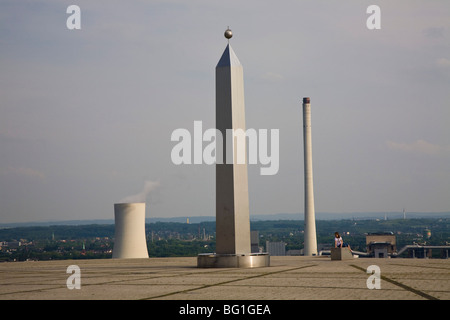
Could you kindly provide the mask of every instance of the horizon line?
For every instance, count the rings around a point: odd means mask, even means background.
[[[343,220],[351,218],[356,219],[378,219],[389,218],[388,214],[400,216],[393,219],[403,219],[403,211],[368,211],[366,212],[316,212],[316,220]],[[0,222],[0,227],[7,227],[13,225],[21,226],[30,225],[36,225],[34,226],[54,224],[62,225],[66,223],[73,224],[89,224],[90,221],[101,221],[114,223],[114,217],[109,218],[77,219],[57,220],[44,220],[8,222]],[[274,220],[278,215],[280,218],[276,220],[304,220],[304,213],[274,213],[272,214],[250,214],[250,220]],[[185,216],[163,217],[146,217],[144,221],[152,220],[156,220],[156,222],[164,222],[164,220],[183,220],[192,219],[197,221],[192,223],[204,222],[199,219],[208,219],[203,221],[206,222],[215,221],[215,215],[199,216]],[[450,211],[436,211],[432,212],[420,211],[411,211],[406,213],[406,219],[415,218],[424,218],[428,215],[432,216],[436,218],[443,216],[450,215]],[[294,218],[286,218],[286,216],[291,216]],[[178,221],[165,221],[168,222],[180,222]],[[298,215],[298,219],[294,217]]]

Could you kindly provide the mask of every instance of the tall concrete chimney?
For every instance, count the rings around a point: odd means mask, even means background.
[[[305,229],[304,236],[304,256],[310,256],[317,255],[317,240],[316,233],[315,212],[314,203],[313,180],[312,155],[311,121],[311,117],[310,98],[306,96],[303,100],[303,128],[304,150],[304,205],[305,203],[304,218]]]
[[[133,258],[149,258],[148,253],[145,232],[145,203],[120,203],[114,204],[115,220],[115,238],[112,258],[126,259]]]

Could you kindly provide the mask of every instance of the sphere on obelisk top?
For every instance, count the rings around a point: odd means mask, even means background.
[[[228,28],[225,32],[224,35],[226,39],[227,37],[228,41],[231,37],[232,39],[233,34],[231,30],[230,28],[229,30],[229,26]]]

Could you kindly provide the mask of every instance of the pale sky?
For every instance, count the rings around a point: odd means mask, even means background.
[[[2,0],[0,4],[0,223],[54,220],[114,219],[113,204],[147,191],[147,217],[215,216],[215,171],[212,165],[174,165],[171,160],[171,133],[179,127],[193,131],[194,121],[203,121],[203,129],[215,127],[215,67],[228,43],[223,35],[228,25],[234,34],[230,42],[244,69],[246,120],[247,128],[280,130],[280,168],[276,175],[260,176],[260,165],[249,165],[250,214],[303,213],[303,151],[301,99],[311,97],[315,212],[359,212],[388,211],[429,212],[450,211],[450,1],[444,1],[164,1],[120,1]],[[68,30],[66,8],[73,3],[81,8],[81,30]],[[369,30],[366,26],[368,5],[377,4],[381,10],[381,30]]]

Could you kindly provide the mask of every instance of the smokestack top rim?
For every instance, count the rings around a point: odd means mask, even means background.
[[[303,98],[303,102],[304,104],[308,103],[309,105],[310,101],[310,98],[309,97],[305,97]]]

